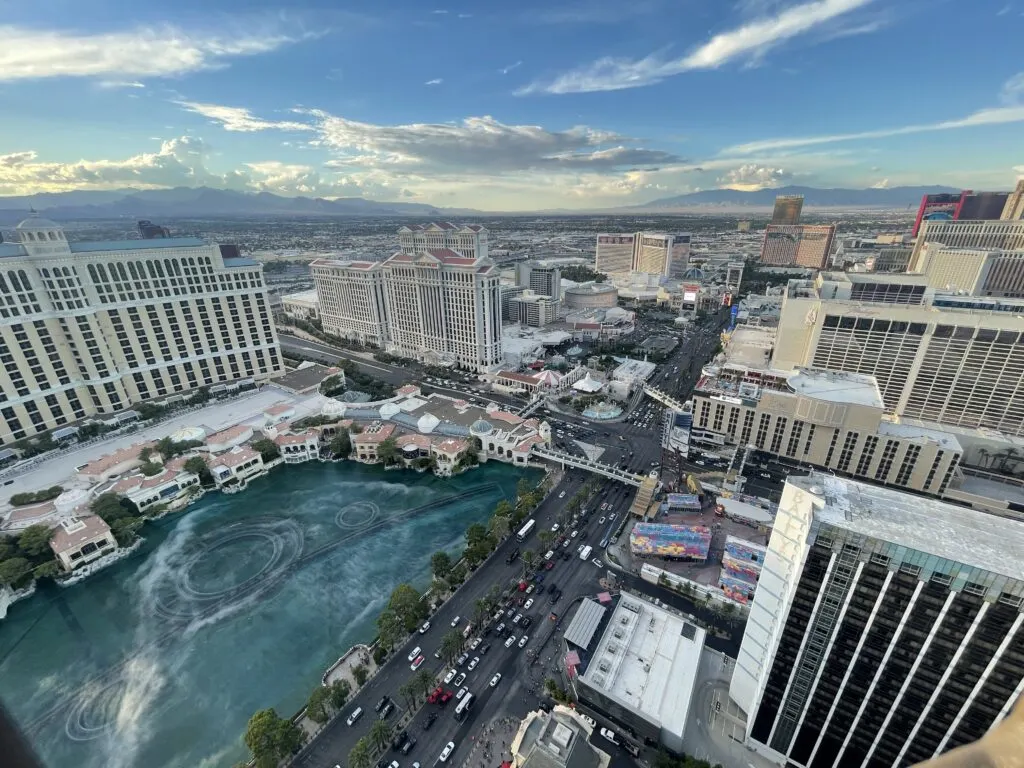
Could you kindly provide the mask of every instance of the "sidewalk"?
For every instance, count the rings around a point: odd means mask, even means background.
[[[505,761],[512,761],[510,747],[519,727],[520,719],[510,716],[504,716],[491,721],[474,735],[470,737],[472,746],[469,756],[462,763],[462,768],[483,768],[500,764]]]

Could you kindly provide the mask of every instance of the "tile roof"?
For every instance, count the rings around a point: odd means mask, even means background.
[[[264,410],[263,413],[269,416],[273,416],[282,415],[289,412],[294,412],[294,405],[281,403],[270,407]]]
[[[503,421],[506,423],[516,425],[523,423],[524,419],[517,415],[509,412],[498,410],[496,410],[488,414],[488,419]]]
[[[399,388],[396,392],[397,395],[409,395],[414,394],[420,391],[418,386],[413,384],[408,384]]]
[[[456,454],[466,450],[468,446],[468,441],[456,438],[448,438],[434,445],[434,449],[443,453],[450,454]]]
[[[316,442],[318,439],[317,434],[312,432],[304,432],[304,433],[292,435],[278,435],[274,440],[275,444],[280,446],[287,445],[300,445],[312,441]]]
[[[142,461],[137,458],[144,448],[156,449],[156,442],[150,440],[149,442],[134,444],[111,453],[89,462],[78,469],[79,474],[90,475],[102,474],[123,463],[133,460]]]
[[[373,432],[365,431],[357,435],[351,436],[351,441],[355,444],[380,443],[392,435],[395,430],[395,425],[389,423],[380,425],[380,428]]]
[[[58,554],[79,548],[87,543],[110,533],[110,528],[99,516],[89,515],[81,518],[74,518],[57,527],[54,531],[49,543],[52,550]]]
[[[257,451],[246,446],[239,446],[217,457],[214,466],[234,467],[260,455]]]
[[[54,513],[56,509],[55,504],[51,501],[17,508],[11,512],[6,521],[8,524],[21,521],[40,519],[45,517]]]
[[[219,444],[238,439],[247,434],[251,434],[253,429],[250,425],[239,424],[208,436],[205,440],[206,445]]]

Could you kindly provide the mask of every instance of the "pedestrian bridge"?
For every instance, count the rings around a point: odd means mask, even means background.
[[[569,466],[598,474],[634,487],[640,487],[646,476],[637,475],[619,468],[583,457],[573,455],[542,446],[534,446],[531,452],[531,456],[544,460],[556,462],[563,466]]]
[[[661,390],[651,385],[645,384],[643,388],[644,393],[653,399],[661,403],[670,409],[679,412],[683,412],[687,410],[684,403],[682,403]]]

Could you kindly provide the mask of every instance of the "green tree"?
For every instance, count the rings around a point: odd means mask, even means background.
[[[418,591],[409,584],[405,583],[399,585],[393,590],[387,606],[401,621],[407,632],[413,632],[427,616],[427,608]]]
[[[538,533],[538,540],[541,544],[543,549],[548,550],[555,538],[555,534],[549,530],[543,530]]]
[[[146,446],[139,452],[138,458],[143,462],[149,462],[151,457],[153,453],[153,448],[150,446]]]
[[[110,525],[115,521],[121,518],[133,518],[138,516],[138,510],[131,501],[112,492],[108,492],[96,497],[90,505],[90,510]]]
[[[141,527],[143,522],[141,518],[127,517],[123,517],[115,520],[110,524],[111,531],[120,546],[127,546],[134,542],[138,531]]]
[[[163,465],[153,462],[146,462],[139,467],[140,472],[144,475],[148,477],[154,476],[161,473],[164,469]]]
[[[299,727],[291,721],[278,716],[273,708],[258,711],[251,717],[246,730],[244,740],[259,765],[274,765],[283,758],[293,753],[302,745],[303,733]]]
[[[306,705],[306,715],[315,722],[322,725],[329,720],[332,708],[330,698],[330,690],[326,687],[322,685],[318,685],[310,694],[309,698]]]
[[[486,541],[487,537],[487,529],[481,524],[476,523],[469,526],[466,530],[465,535],[467,546],[471,546]]]
[[[341,428],[336,434],[329,444],[329,449],[334,456],[340,458],[347,458],[351,453],[352,448],[351,439],[348,430]]]
[[[496,513],[490,518],[488,525],[488,530],[490,534],[495,540],[500,541],[507,537],[510,531],[510,520],[508,516]]]
[[[407,682],[401,685],[398,692],[404,701],[409,710],[414,710],[416,705],[419,689],[414,678],[410,678]]]
[[[433,575],[438,578],[445,578],[450,572],[453,564],[451,558],[448,553],[442,550],[434,553],[431,558],[431,567]]]
[[[351,692],[351,685],[345,680],[336,680],[330,684],[329,691],[330,703],[334,710],[340,710],[345,704]]]
[[[525,550],[520,553],[520,558],[522,566],[522,572],[524,576],[531,571],[532,571],[535,566],[537,561],[537,554],[531,550]]]
[[[373,764],[373,758],[369,743],[365,737],[359,739],[350,751],[348,755],[348,764],[349,768],[370,768]]]
[[[321,383],[319,389],[321,394],[329,397],[344,391],[345,387],[340,375],[332,375],[324,379]]]
[[[54,578],[60,574],[61,568],[56,560],[48,560],[35,567],[34,573],[37,579],[46,578]]]
[[[262,438],[252,442],[252,448],[261,454],[263,462],[269,462],[279,457],[280,453],[278,447],[273,441],[266,438]]]
[[[381,646],[385,648],[389,651],[393,650],[396,644],[404,638],[406,634],[402,621],[392,609],[386,609],[378,616],[377,624]]]
[[[387,746],[390,741],[392,734],[392,728],[387,721],[377,719],[371,726],[368,732],[367,737],[370,741],[377,751],[383,751]]]
[[[462,634],[457,630],[451,630],[443,636],[440,648],[442,661],[447,665],[451,665],[458,656],[462,653],[464,641]]]
[[[18,537],[18,549],[24,554],[29,557],[37,557],[45,553],[49,552],[49,542],[52,535],[52,531],[50,527],[44,524],[35,524],[25,529]]]
[[[208,486],[213,484],[213,478],[206,461],[204,457],[199,455],[195,455],[188,458],[185,462],[183,466],[185,470],[198,476],[202,485]]]
[[[0,563],[0,584],[9,585],[14,585],[31,573],[31,564],[27,559],[20,557],[15,557],[6,560]]]
[[[494,511],[494,514],[509,518],[514,511],[514,506],[507,499],[501,499],[497,504]]]
[[[429,669],[424,666],[419,669],[415,674],[413,679],[415,680],[418,690],[424,698],[433,690],[436,685],[436,674],[433,670]]]
[[[399,453],[396,440],[390,437],[384,440],[378,445],[377,452],[378,457],[386,466],[398,462]]]
[[[485,597],[475,600],[472,621],[475,626],[479,627],[484,623],[491,612],[490,602]]]
[[[368,670],[364,665],[360,664],[353,668],[352,673],[355,680],[358,686],[363,686],[368,678],[369,674]]]
[[[525,497],[529,494],[533,487],[529,479],[523,476],[517,483],[517,487],[516,494],[518,500]]]

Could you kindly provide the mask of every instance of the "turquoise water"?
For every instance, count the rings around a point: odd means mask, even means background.
[[[517,481],[528,471],[492,463],[450,480],[358,464],[310,464],[280,468],[236,496],[209,495],[185,512],[156,522],[145,529],[146,542],[136,554],[67,590],[50,586],[12,607],[0,626],[0,696],[49,767],[115,768],[133,766],[229,766],[246,755],[240,738],[250,714],[271,705],[284,715],[299,709],[327,666],[352,644],[373,639],[375,619],[395,585],[408,580],[422,588],[429,580],[429,556],[438,549],[459,547],[468,524],[486,520],[500,498],[513,498]]]

